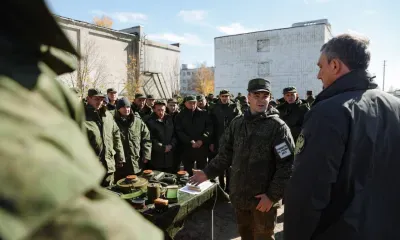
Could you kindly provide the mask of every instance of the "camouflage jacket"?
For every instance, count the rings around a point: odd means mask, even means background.
[[[282,198],[285,186],[291,175],[293,161],[293,157],[294,142],[288,127],[279,117],[276,109],[271,108],[265,113],[253,117],[249,112],[234,119],[220,140],[220,147],[218,155],[211,161],[204,171],[209,179],[216,177],[231,165],[230,199],[234,207],[240,209],[254,209],[260,200],[254,196],[265,193],[275,204]]]
[[[56,75],[72,71],[72,69],[56,56],[57,49],[46,47],[43,53],[39,48],[39,44],[33,40],[37,37],[39,42],[54,46],[53,43],[63,50],[68,51],[64,44],[69,42],[46,7],[44,1],[32,0],[19,4],[6,0],[3,6],[10,13],[19,15],[22,22],[30,21],[31,37],[18,40],[6,35],[8,29],[16,28],[13,20],[0,36],[0,96],[10,101],[0,101],[0,151],[1,155],[0,170],[0,239],[26,239],[35,240],[56,239],[60,240],[115,239],[163,239],[161,231],[148,222],[131,208],[126,202],[100,188],[99,184],[104,175],[104,170],[96,158],[84,132],[84,108],[72,91],[55,80]],[[57,35],[52,29],[57,29]]]
[[[149,131],[146,125],[137,113],[131,113],[127,119],[123,119],[118,111],[115,114],[115,121],[119,128],[124,151],[126,160],[128,165],[129,163],[132,168],[132,170],[135,174],[142,171],[144,164],[142,160],[144,158],[150,161],[151,155],[151,148],[152,148]]]
[[[310,110],[308,103],[303,103],[303,102],[299,100],[292,104],[289,104],[286,102],[278,106],[277,109],[279,111],[280,117],[289,127],[291,131],[294,141],[296,141],[296,140],[299,135],[301,131],[301,127],[302,127],[305,114]]]
[[[107,168],[107,172],[110,173],[115,172],[115,160],[121,161],[125,162],[124,150],[121,141],[120,132],[118,127],[114,120],[112,114],[104,107],[97,112],[91,105],[87,104],[85,108],[86,117],[85,126],[88,137],[90,144],[98,157],[100,161],[105,161]]]

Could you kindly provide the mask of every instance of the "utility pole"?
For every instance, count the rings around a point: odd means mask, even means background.
[[[383,67],[383,89],[381,90],[385,91],[385,72],[386,64],[386,60],[384,60]]]

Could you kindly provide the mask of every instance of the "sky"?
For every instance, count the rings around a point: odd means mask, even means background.
[[[181,62],[194,66],[204,62],[211,67],[214,63],[214,37],[254,31],[290,27],[292,23],[326,18],[330,22],[333,34],[351,33],[368,37],[370,41],[371,61],[369,71],[376,76],[376,80],[382,89],[383,82],[383,64],[386,59],[385,82],[385,91],[391,88],[400,89],[400,1],[390,0],[283,0],[276,1],[256,0],[214,0],[190,1],[162,0],[144,1],[122,0],[47,0],[52,11],[61,16],[88,22],[93,22],[93,18],[106,15],[112,18],[114,22],[112,28],[118,30],[139,25],[143,26],[147,39],[168,43],[181,43]]]

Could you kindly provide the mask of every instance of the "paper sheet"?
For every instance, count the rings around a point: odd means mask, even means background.
[[[201,191],[196,191],[189,189],[187,185],[183,187],[180,189],[178,190],[180,191],[195,195],[197,195],[203,192],[207,189],[213,185],[213,183],[209,181],[206,181],[198,185],[200,187]]]

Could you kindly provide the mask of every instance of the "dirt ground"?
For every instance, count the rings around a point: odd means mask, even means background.
[[[175,240],[212,240],[212,226],[211,221],[212,217],[211,206],[206,205],[194,212],[188,217],[182,230],[175,236]],[[215,206],[214,213],[214,240],[240,240],[236,225],[234,211],[230,203],[219,203]],[[283,208],[278,209],[278,223],[275,229],[276,235],[275,234],[276,240],[283,240]]]

